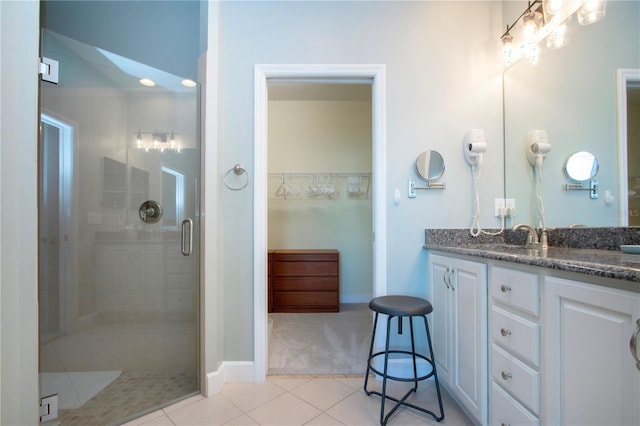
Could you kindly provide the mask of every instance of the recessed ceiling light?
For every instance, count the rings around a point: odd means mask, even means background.
[[[139,80],[140,84],[144,85],[145,86],[152,87],[156,85],[156,84],[153,80],[145,78],[143,78]]]
[[[183,86],[188,87],[195,87],[197,84],[193,80],[189,79],[183,79],[181,83],[182,83]]]

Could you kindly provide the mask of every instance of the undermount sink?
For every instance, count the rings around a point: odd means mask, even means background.
[[[510,254],[531,256],[542,257],[546,257],[547,252],[547,248],[532,248],[522,245],[503,243],[481,243],[471,247],[480,250],[484,250],[488,251],[499,252],[503,254]]]
[[[477,244],[478,248],[481,248],[489,250],[500,250],[521,249],[529,249],[523,245],[512,244],[502,243],[480,243],[482,244]]]

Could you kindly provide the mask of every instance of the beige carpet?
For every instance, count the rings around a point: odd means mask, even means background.
[[[372,322],[372,314],[367,304],[342,304],[340,313],[269,313],[271,324],[269,336],[268,371],[269,375],[342,374],[364,374],[371,336]]]

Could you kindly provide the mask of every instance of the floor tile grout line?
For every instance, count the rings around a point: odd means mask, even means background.
[[[326,409],[325,409],[318,407],[311,402],[304,400],[302,400],[313,406],[324,413],[345,400],[350,397],[354,394],[358,392],[358,389],[350,388],[351,392],[347,395],[336,402]],[[297,397],[301,400],[303,398]],[[327,380],[325,379],[319,379],[322,380]]]
[[[251,411],[259,408],[273,401],[284,394],[285,393],[282,393],[273,398],[270,399],[252,408],[251,408],[247,411],[233,402],[232,400],[220,392],[218,395],[223,398],[233,406],[239,410],[242,414],[247,415]]]

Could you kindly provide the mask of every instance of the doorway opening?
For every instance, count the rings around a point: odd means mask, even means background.
[[[269,253],[268,304],[268,375],[326,374],[363,374],[368,351],[371,315],[367,305],[373,292],[373,263],[371,178],[372,162],[372,109],[371,82],[355,83],[268,81],[268,202],[267,237]]]
[[[255,65],[254,156],[255,181],[254,202],[254,356],[254,381],[264,381],[267,371],[267,338],[268,334],[267,305],[267,209],[268,189],[267,134],[268,85],[278,82],[321,82],[367,84],[371,85],[372,109],[372,165],[371,169],[372,193],[372,227],[373,255],[372,292],[374,296],[386,294],[386,165],[385,112],[385,82],[384,65]]]

